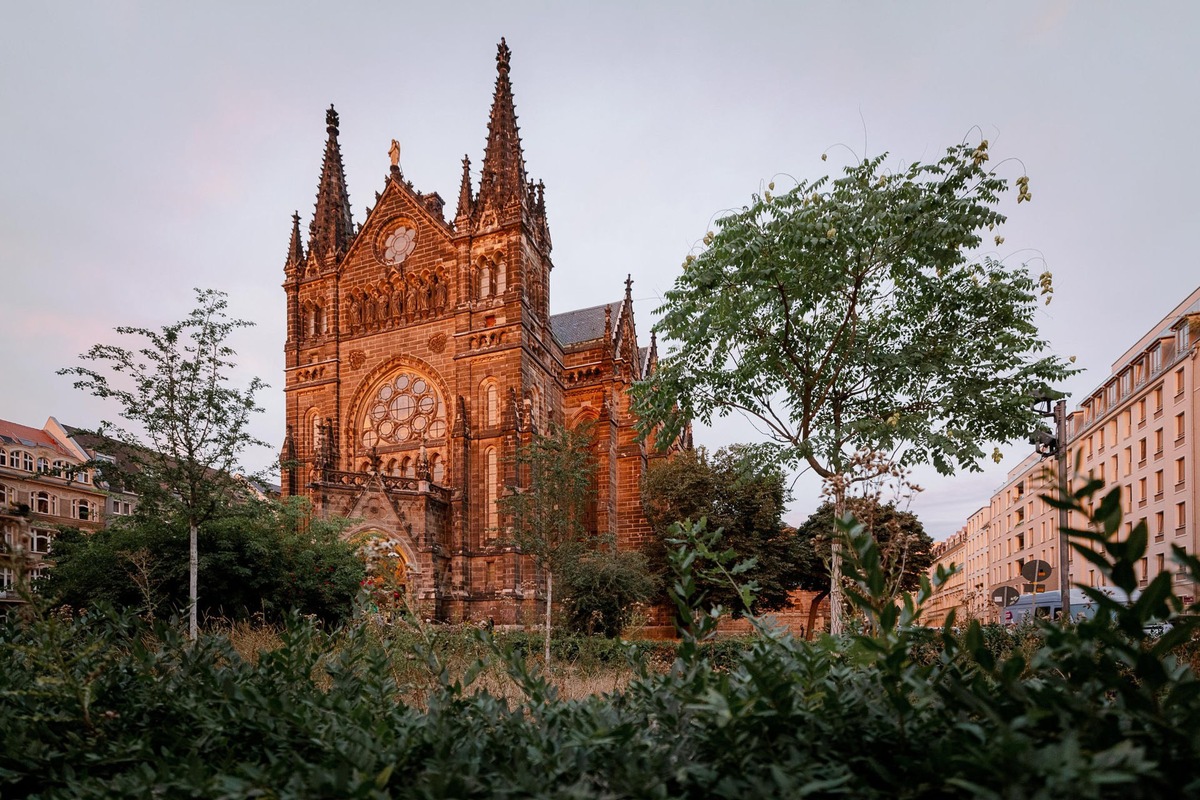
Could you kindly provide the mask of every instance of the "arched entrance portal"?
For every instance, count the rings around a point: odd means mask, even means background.
[[[358,546],[359,555],[363,558],[367,575],[363,583],[364,594],[363,605],[366,613],[380,616],[386,622],[415,609],[414,580],[415,562],[404,543],[377,529],[368,529],[355,534],[352,538]]]

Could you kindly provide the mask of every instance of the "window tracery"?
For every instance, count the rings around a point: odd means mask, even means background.
[[[403,371],[394,375],[379,388],[368,405],[362,428],[361,445],[368,449],[381,445],[418,442],[424,439],[441,439],[446,436],[447,428],[445,407],[440,395],[429,380],[415,372]]]

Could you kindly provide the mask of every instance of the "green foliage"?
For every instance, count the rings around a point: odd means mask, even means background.
[[[119,326],[116,333],[141,340],[143,346],[135,351],[114,345],[96,344],[79,358],[102,365],[102,371],[82,366],[59,370],[59,374],[76,376],[75,387],[116,404],[125,426],[104,421],[94,435],[116,439],[121,449],[119,465],[106,465],[105,477],[138,495],[138,513],[145,518],[174,520],[184,524],[189,540],[189,632],[194,638],[197,633],[198,595],[198,527],[216,516],[236,498],[247,494],[245,481],[239,479],[241,454],[249,446],[269,446],[248,432],[251,414],[260,410],[253,396],[266,385],[256,376],[244,390],[228,385],[235,353],[226,341],[236,330],[253,323],[226,317],[226,294],[217,291],[196,289],[197,307],[183,320],[156,330]]]
[[[716,572],[738,581],[739,568],[701,526],[682,527],[670,557],[676,569],[672,594],[689,620],[672,664],[662,671],[649,668],[649,647],[631,647],[636,677],[620,692],[566,701],[521,652],[537,648],[536,636],[515,649],[482,632],[472,640],[459,631],[391,631],[360,625],[327,634],[302,620],[290,620],[278,649],[245,658],[225,636],[205,635],[189,644],[172,628],[101,609],[74,619],[45,615],[0,629],[0,792],[6,796],[101,798],[121,796],[272,797],[450,797],[703,798],[796,797],[1157,798],[1200,794],[1200,682],[1176,654],[1199,647],[1196,617],[1179,615],[1170,635],[1155,639],[1142,632],[1144,620],[1186,609],[1167,584],[1070,628],[1040,622],[1013,636],[972,622],[962,634],[920,628],[920,600],[931,592],[929,580],[900,606],[880,594],[888,580],[879,546],[860,524],[842,520],[848,597],[868,623],[868,632],[808,644],[758,625],[756,637],[726,650],[712,647],[716,616],[704,608],[697,576]],[[1097,566],[1119,587],[1146,548],[1141,534],[1118,540],[1119,502],[1112,493],[1089,510],[1095,487],[1066,500],[1089,525],[1076,534],[1102,547]],[[520,695],[510,700],[480,686],[481,658],[491,655]],[[615,660],[621,643],[563,637],[559,646],[591,647]],[[1181,568],[1200,573],[1200,561],[1177,550]],[[423,668],[425,692],[414,698],[410,681]],[[458,672],[447,668],[455,657],[469,663]]]
[[[616,551],[603,547],[582,555],[565,569],[563,585],[566,598],[563,605],[567,615],[569,627],[574,631],[616,638],[631,623],[636,606],[651,599],[654,591],[654,582],[647,568],[645,556],[638,552]]]
[[[200,569],[206,588],[198,609],[201,616],[238,620],[260,615],[269,620],[282,620],[293,610],[330,622],[344,621],[350,614],[363,576],[363,566],[352,545],[340,540],[341,524],[315,518],[306,499],[291,498],[283,502],[253,501],[237,505],[199,527]],[[83,608],[106,602],[120,608],[135,608],[159,617],[183,613],[188,607],[186,527],[139,516],[94,533],[66,530],[55,540],[55,565],[42,585],[42,592],[64,606]]]
[[[848,510],[863,527],[864,532],[873,538],[880,551],[880,568],[886,579],[886,592],[893,597],[899,591],[913,591],[919,588],[920,577],[926,574],[933,563],[933,542],[914,513],[898,510],[894,504],[881,504],[873,499],[847,498]],[[803,547],[801,563],[815,567],[806,573],[802,588],[813,591],[827,591],[830,587],[830,577],[827,565],[830,559],[831,544],[836,532],[834,505],[828,502],[821,505],[796,531]]]
[[[900,453],[900,463],[932,463],[940,472],[977,468],[983,442],[1023,439],[1036,421],[1026,401],[1036,387],[1053,383],[1072,372],[1058,356],[1049,355],[1033,321],[1039,293],[1049,298],[1049,273],[1035,281],[1024,267],[1013,268],[981,253],[984,235],[1006,220],[996,208],[1009,183],[987,167],[987,141],[977,146],[955,145],[939,161],[892,170],[882,155],[847,167],[841,177],[803,180],[787,192],[755,194],[747,206],[718,220],[698,257],[689,256],[673,288],[667,292],[655,330],[672,345],[652,376],[634,386],[635,408],[644,432],[669,443],[693,417],[705,423],[736,410],[751,416],[771,438],[780,461],[807,465],[824,478],[840,473],[849,454],[860,449]],[[1018,178],[1019,200],[1028,199],[1026,177]]]
[[[651,568],[662,584],[668,583],[667,544],[678,522],[706,520],[707,531],[721,530],[721,549],[731,549],[739,561],[754,561],[744,574],[758,586],[751,610],[758,614],[787,607],[790,592],[802,585],[810,568],[802,559],[801,542],[781,521],[786,499],[783,474],[775,464],[758,459],[753,448],[737,445],[708,454],[703,448],[676,453],[672,458],[655,461],[645,473],[642,489],[643,507],[656,536],[644,549]],[[723,579],[700,582],[708,602],[718,603],[739,614],[746,610],[738,600],[738,592]]]
[[[587,500],[594,481],[595,464],[592,452],[592,433],[590,425],[584,424],[572,430],[554,424],[548,435],[535,435],[529,443],[519,448],[516,457],[518,484],[510,493],[499,498],[500,510],[511,519],[510,541],[524,553],[533,557],[540,567],[559,570],[582,552],[587,536]]]

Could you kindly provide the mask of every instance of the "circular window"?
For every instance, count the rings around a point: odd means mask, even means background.
[[[402,373],[391,378],[380,387],[372,401],[368,404],[361,441],[364,447],[370,448],[380,444],[402,444],[414,439],[430,438],[435,439],[444,438],[447,432],[444,405],[431,383],[417,374]]]

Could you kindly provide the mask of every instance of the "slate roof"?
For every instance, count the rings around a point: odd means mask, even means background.
[[[602,338],[604,333],[605,308],[610,308],[614,333],[619,320],[624,300],[620,301],[567,312],[550,316],[550,323],[552,332],[562,346],[566,346],[596,339]]]

